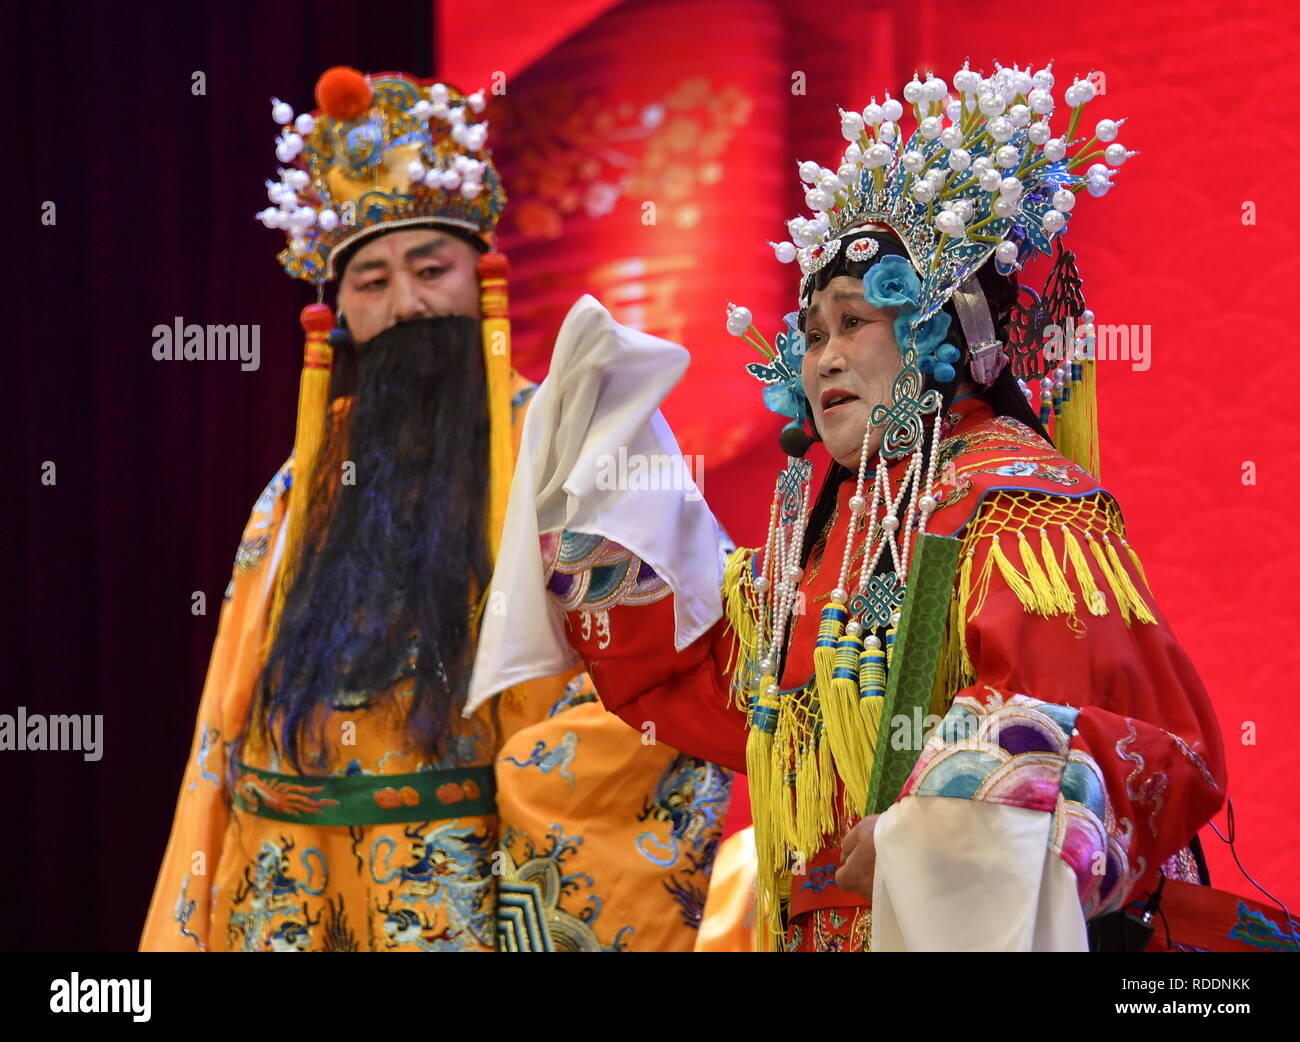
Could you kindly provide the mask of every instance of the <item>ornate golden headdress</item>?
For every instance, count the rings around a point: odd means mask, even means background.
[[[349,67],[334,67],[322,75],[315,88],[319,110],[295,116],[289,104],[273,98],[272,115],[282,128],[276,143],[276,156],[283,164],[278,181],[267,181],[268,196],[273,205],[257,215],[265,226],[285,231],[289,246],[278,256],[288,274],[320,285],[336,276],[335,259],[347,248],[372,235],[403,226],[442,225],[468,231],[490,249],[506,197],[486,146],[488,123],[477,119],[486,106],[482,90],[467,96],[447,84],[390,73],[367,77]]]

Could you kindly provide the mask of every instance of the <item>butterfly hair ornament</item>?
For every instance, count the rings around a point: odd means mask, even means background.
[[[1081,194],[1105,196],[1119,167],[1135,154],[1116,141],[1124,120],[1099,119],[1090,134],[1080,133],[1085,111],[1098,92],[1090,78],[1077,78],[1063,91],[1067,114],[1057,114],[1052,70],[997,66],[987,78],[965,64],[948,84],[931,74],[916,76],[902,90],[915,126],[903,137],[904,103],[888,95],[858,111],[840,111],[840,130],[848,145],[835,169],[801,161],[798,172],[811,213],[788,221],[789,240],[770,243],[778,261],[800,266],[799,310],[785,316],[785,327],[770,344],[754,325],[750,309],[728,303],[726,327],[763,356],[745,368],[761,382],[765,406],[789,420],[780,440],[788,460],[775,485],[765,545],[749,567],[729,569],[724,592],[747,599],[754,611],[741,638],[750,660],[737,672],[736,693],[750,711],[749,776],[759,830],[767,914],[775,914],[771,895],[792,851],[813,849],[830,812],[816,812],[804,788],[827,790],[830,758],[853,806],[866,807],[888,673],[912,556],[936,507],[935,487],[946,408],[965,377],[980,389],[1013,379],[1063,453],[1095,476],[1097,460],[1094,315],[1085,308],[1074,256],[1060,245]],[[804,430],[813,417],[799,372],[807,349],[800,323],[814,292],[838,273],[862,278],[864,298],[876,308],[897,308],[893,329],[902,360],[889,403],[873,406],[861,446],[848,531],[865,533],[865,550],[846,541],[839,579],[821,616],[813,657],[816,675],[795,706],[778,684],[803,572],[806,531],[814,500],[812,465],[802,458],[812,439]],[[1006,278],[1037,257],[1054,257],[1041,293],[1020,284],[1001,339],[977,274],[988,261]],[[855,589],[850,590],[850,563],[857,548],[863,562]],[[879,430],[878,466],[868,446]],[[793,799],[802,813],[787,813]]]

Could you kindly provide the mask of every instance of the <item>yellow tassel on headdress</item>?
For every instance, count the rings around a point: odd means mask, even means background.
[[[1095,360],[1089,359],[1080,363],[1080,378],[1070,383],[1070,399],[1063,406],[1055,421],[1054,440],[1059,451],[1080,466],[1096,479],[1100,477],[1100,458],[1097,391]]]
[[[509,265],[503,253],[491,252],[480,256],[478,265],[486,387],[490,429],[489,437],[488,548],[494,564],[501,537],[514,467],[514,450],[511,396],[511,376],[512,370],[507,280]]]
[[[302,310],[299,320],[306,335],[299,393],[291,487],[288,494],[285,541],[278,583],[271,607],[266,636],[268,649],[277,631],[285,597],[297,573],[302,552],[316,461],[324,435],[325,419],[328,408],[333,351],[328,342],[328,335],[334,327],[333,311],[325,304],[312,304]]]

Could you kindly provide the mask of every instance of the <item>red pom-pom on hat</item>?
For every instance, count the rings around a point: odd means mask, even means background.
[[[372,98],[372,88],[360,70],[346,66],[337,66],[327,70],[318,80],[315,91],[316,102],[326,115],[337,121],[346,122],[354,120],[370,107]]]

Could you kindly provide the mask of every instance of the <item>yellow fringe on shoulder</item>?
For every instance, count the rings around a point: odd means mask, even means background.
[[[933,712],[942,712],[955,692],[975,681],[966,638],[966,624],[981,613],[994,567],[1027,612],[1046,617],[1066,615],[1072,627],[1079,628],[1078,615],[1084,608],[1094,617],[1110,614],[1108,596],[1112,597],[1126,625],[1157,622],[1112,538],[1120,540],[1141,583],[1149,589],[1139,557],[1124,539],[1123,523],[1115,503],[1103,493],[1075,498],[1018,490],[1003,490],[989,497],[969,524],[963,539],[962,556],[932,703]],[[1005,533],[1016,535],[1020,568],[1007,556],[1000,537]],[[983,565],[975,576],[975,550],[983,542],[988,546]],[[1059,554],[1049,537],[1049,525],[1060,531],[1062,548]],[[1027,537],[1035,528],[1040,532],[1036,545]],[[1079,537],[1091,547],[1091,564]]]

